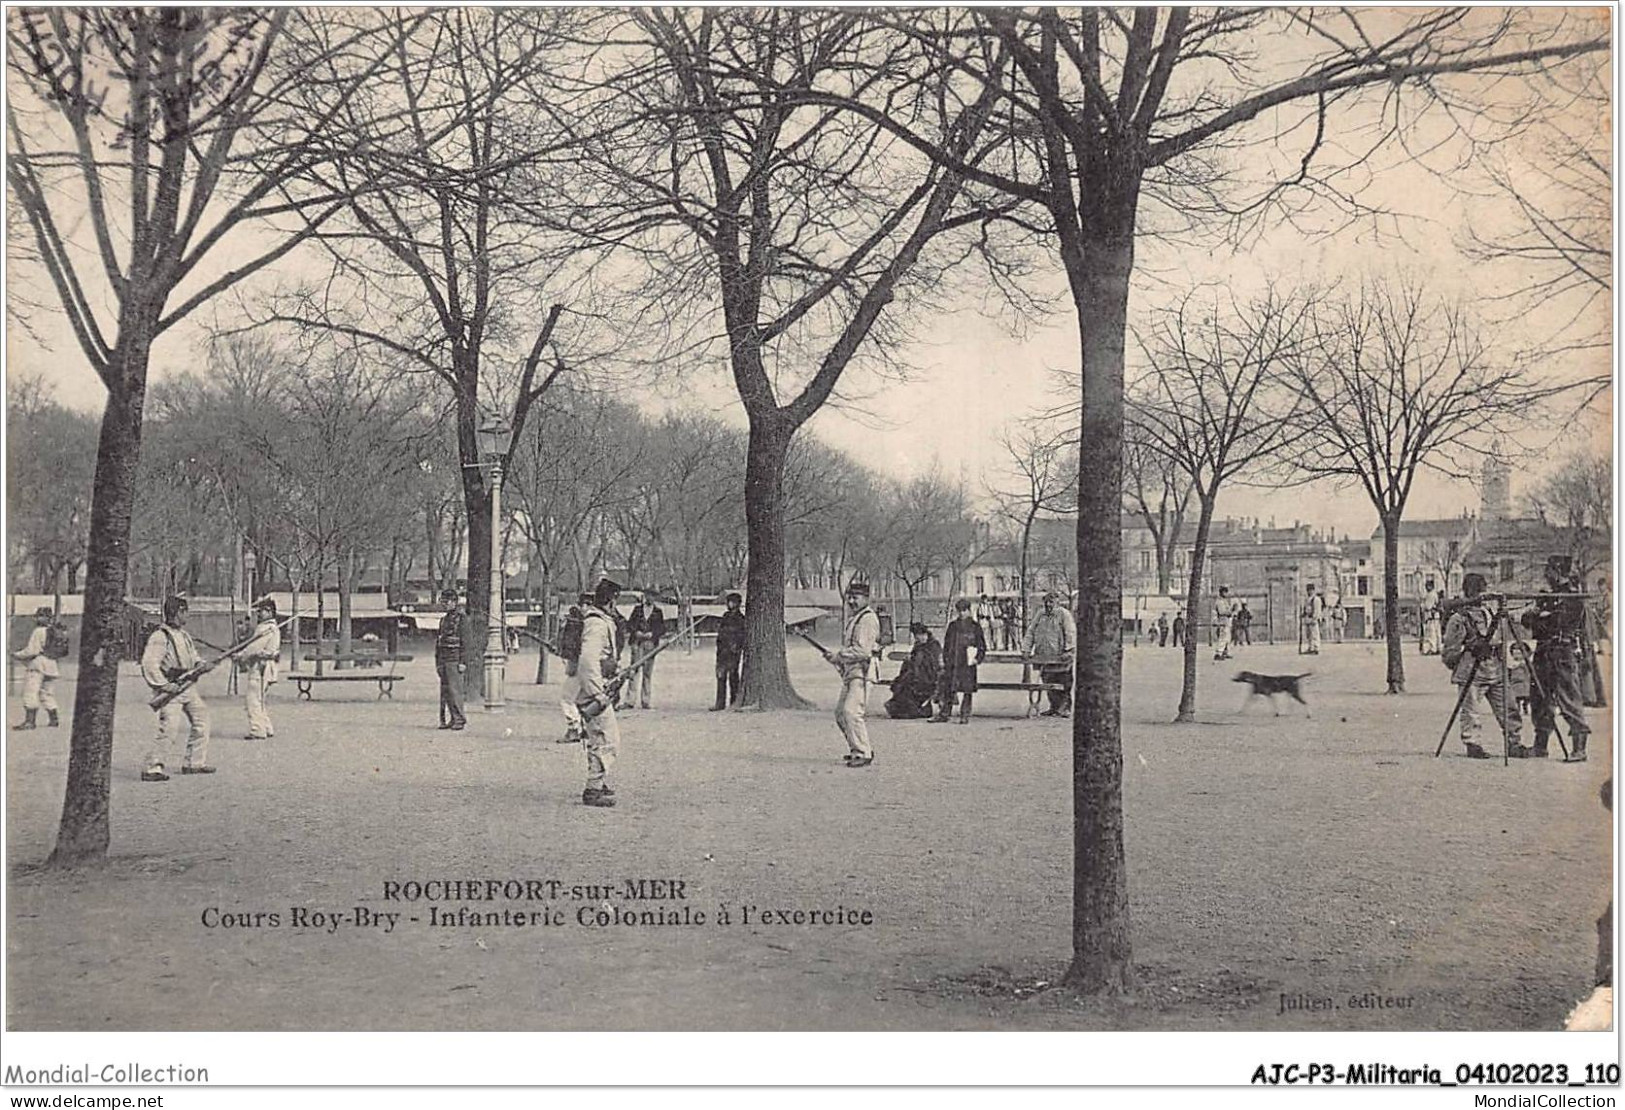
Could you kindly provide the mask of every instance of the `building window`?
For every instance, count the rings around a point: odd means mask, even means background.
[[[1505,558],[1500,561],[1500,581],[1505,582],[1512,581],[1516,576],[1515,560],[1510,558]]]
[[[1151,569],[1151,553],[1147,551],[1140,551],[1140,571],[1147,574]]]
[[[985,585],[985,580],[984,576],[974,576],[974,592],[979,595],[986,592]]]
[[[1370,596],[1370,580],[1369,576],[1361,575],[1356,577],[1356,592],[1357,596],[1364,597]]]

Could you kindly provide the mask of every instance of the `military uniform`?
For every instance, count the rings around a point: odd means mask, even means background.
[[[1545,756],[1557,713],[1561,713],[1570,731],[1574,759],[1585,759],[1589,729],[1582,709],[1579,685],[1579,657],[1585,612],[1582,599],[1577,596],[1571,582],[1563,582],[1560,589],[1544,588],[1533,608],[1521,616],[1521,623],[1528,627],[1537,641],[1533,656],[1534,681],[1531,685],[1530,698],[1535,737],[1530,754],[1538,757]]]
[[[165,773],[179,728],[179,719],[184,715],[189,725],[182,773],[195,773],[207,768],[206,759],[210,728],[208,708],[195,682],[157,711],[157,731],[145,757],[143,777],[161,779]],[[200,664],[201,660],[191,635],[183,629],[166,624],[158,627],[148,638],[141,657],[141,675],[155,694],[173,681]]]
[[[247,739],[264,739],[274,736],[274,726],[266,706],[266,694],[270,685],[277,681],[277,665],[280,657],[281,639],[274,608],[267,610],[262,607],[258,611],[260,616],[254,630],[254,638],[238,657],[242,672],[244,687],[245,709],[248,721]]]
[[[729,608],[720,617],[715,650],[716,696],[712,710],[721,710],[738,703],[742,690],[742,667],[746,642],[746,620],[742,610]]]
[[[1460,735],[1469,755],[1475,758],[1487,758],[1487,752],[1476,742],[1482,727],[1480,698],[1487,699],[1512,748],[1521,747],[1522,721],[1502,658],[1502,633],[1494,632],[1494,613],[1486,603],[1472,598],[1452,614],[1445,627],[1441,655],[1443,663],[1452,668],[1452,683],[1465,688],[1460,711]]]
[[[855,766],[865,766],[874,759],[866,724],[866,704],[868,685],[879,678],[877,657],[880,649],[880,624],[877,612],[866,603],[848,618],[843,632],[842,643],[832,660],[841,673],[842,691],[835,710],[835,718],[849,747],[847,762]]]
[[[1237,600],[1226,595],[1219,595],[1214,601],[1212,606],[1215,660],[1229,658],[1234,616],[1237,610]]]
[[[1321,625],[1325,610],[1324,599],[1311,589],[1307,593],[1301,611],[1302,631],[1301,642],[1306,654],[1320,654],[1322,636]]]
[[[582,641],[576,676],[580,687],[578,703],[582,709],[584,740],[587,762],[587,777],[582,801],[591,805],[613,804],[614,793],[606,778],[616,762],[620,736],[614,701],[607,693],[608,680],[619,670],[616,620],[610,615],[614,606],[596,601],[583,607]],[[595,703],[603,704],[603,710],[595,714],[591,711]]]
[[[453,604],[443,616],[436,636],[435,659],[440,685],[441,709],[449,718],[439,727],[454,730],[463,729],[466,725],[463,703],[464,699],[463,683],[464,679],[463,661],[464,642],[467,635],[467,616],[455,605],[453,597]]]
[[[42,608],[36,612],[36,627],[32,630],[24,647],[15,657],[26,664],[22,695],[24,720],[17,728],[22,729],[35,729],[38,709],[44,708],[48,715],[48,722],[51,727],[59,726],[59,707],[54,694],[54,685],[59,675],[58,661],[45,652],[55,617],[50,609]]]

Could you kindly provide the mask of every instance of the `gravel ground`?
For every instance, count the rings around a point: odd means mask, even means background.
[[[1201,722],[1174,726],[1180,657],[1171,649],[1127,648],[1124,725],[1126,837],[1138,989],[1129,999],[1091,1002],[1055,988],[1070,949],[1070,730],[1067,721],[1022,718],[1018,694],[985,692],[969,726],[888,721],[872,696],[873,767],[849,771],[832,717],[836,680],[809,647],[791,647],[792,675],[818,712],[712,713],[709,652],[661,657],[655,710],[624,714],[618,809],[583,808],[581,747],[558,744],[557,687],[511,683],[508,713],[471,712],[467,732],[436,732],[434,671],[420,656],[392,702],[334,685],[295,705],[288,685],[274,690],[275,740],[241,741],[242,709],[210,678],[216,774],[140,784],[139,752],[151,722],[132,672],[122,693],[114,765],[112,850],[107,863],[66,872],[40,868],[54,837],[67,758],[67,729],[7,734],[9,1027],[16,1029],[412,1030],[1245,1029],[1553,1029],[1591,986],[1596,918],[1608,901],[1612,826],[1596,795],[1614,755],[1600,710],[1590,764],[1470,762],[1455,739],[1432,758],[1454,692],[1437,660],[1408,657],[1411,694],[1382,697],[1380,647],[1350,643],[1302,660],[1291,645],[1246,649],[1231,663],[1202,662]],[[438,902],[434,911],[557,913],[565,924],[430,926],[428,903],[386,899],[386,883],[463,878],[558,880],[556,899]],[[1227,680],[1241,667],[1277,674],[1308,670],[1312,720],[1294,703],[1278,717]],[[604,908],[705,915],[705,925],[580,925]],[[635,878],[680,880],[684,898],[631,902],[621,888]],[[832,923],[760,922],[760,910],[832,912]],[[402,914],[391,931],[357,921],[357,910]],[[205,926],[223,914],[260,921],[258,927]],[[841,909],[871,915],[871,924],[833,923]],[[524,656],[510,670],[528,681],[535,659]],[[331,933],[315,910],[343,921]]]

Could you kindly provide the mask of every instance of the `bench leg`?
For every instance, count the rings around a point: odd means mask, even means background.
[[[306,681],[301,681],[295,680],[298,687],[298,696],[308,701],[312,700],[311,696],[312,688],[312,684]]]

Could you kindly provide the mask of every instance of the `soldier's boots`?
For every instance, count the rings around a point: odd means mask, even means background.
[[[1509,749],[1509,756],[1514,759],[1541,759],[1548,758],[1549,735],[1536,733],[1534,747],[1530,747],[1514,744]]]
[[[1465,742],[1466,755],[1470,758],[1475,759],[1488,759],[1492,758],[1488,752],[1481,746],[1474,742]]]
[[[24,714],[24,719],[19,725],[15,726],[15,730],[31,730],[37,727],[36,719],[38,714],[36,709],[25,709]]]
[[[60,723],[59,714],[58,710],[47,710],[48,716],[48,727],[59,727]]]
[[[583,805],[607,808],[616,806],[616,801],[614,791],[607,787],[594,788],[590,786],[584,790],[582,797]]]
[[[1589,733],[1583,730],[1574,729],[1571,736],[1571,747],[1570,762],[1585,762],[1587,758],[1587,744]]]

